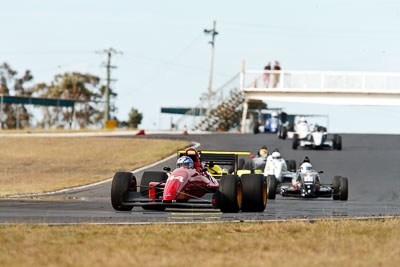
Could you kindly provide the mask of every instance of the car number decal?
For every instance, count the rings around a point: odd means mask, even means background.
[[[305,182],[312,182],[313,181],[313,177],[311,176],[305,176],[304,179]]]
[[[170,176],[169,180],[179,180],[179,182],[183,183],[183,177],[181,176]]]

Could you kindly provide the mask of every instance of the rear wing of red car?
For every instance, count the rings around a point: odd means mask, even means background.
[[[207,165],[213,164],[233,167],[233,170],[234,174],[237,174],[238,166],[238,160],[239,156],[248,156],[252,154],[249,152],[220,151],[198,151],[199,156],[202,163],[209,164]],[[195,152],[190,150],[188,156],[192,158],[192,160],[196,161]],[[178,151],[178,158],[185,155],[185,151],[181,150],[183,151]]]

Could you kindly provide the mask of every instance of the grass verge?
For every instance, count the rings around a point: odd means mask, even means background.
[[[48,129],[32,128],[27,128],[25,129],[2,129],[0,130],[0,134],[28,134],[43,133],[47,133],[51,134],[56,133],[83,133],[87,132],[92,133],[102,132],[111,133],[115,131],[135,131],[139,129],[127,128],[128,129],[122,128],[117,128],[114,130],[110,130],[102,128],[103,129],[85,129],[87,128],[80,129],[74,130],[76,129]]]
[[[21,225],[0,227],[0,265],[5,266],[168,266],[400,266],[400,247],[398,243],[400,236],[400,219],[392,219],[383,221],[320,221],[313,223],[300,222],[252,224],[210,224],[176,225],[122,226],[96,226],[92,225],[66,226],[27,226]]]
[[[12,137],[0,137],[0,196],[31,193],[39,193],[88,184],[110,178],[117,171],[129,171],[163,158],[184,147],[190,145],[186,142],[167,140],[123,138],[70,138]]]

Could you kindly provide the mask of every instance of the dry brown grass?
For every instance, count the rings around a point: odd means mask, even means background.
[[[104,128],[98,129],[85,129],[87,128],[79,129],[62,129],[64,128],[56,129],[51,129],[29,128],[25,128],[23,129],[2,129],[0,130],[0,134],[23,134],[28,133],[26,134],[33,133],[51,133],[49,134],[56,133],[76,133],[89,132],[93,133],[100,132],[104,132],[123,131],[133,131],[138,129],[128,128],[117,128],[114,130],[109,130]]]
[[[88,225],[74,226],[0,226],[0,266],[7,266],[400,266],[400,219],[383,221],[321,221],[314,223],[293,222],[285,223],[242,224],[162,225],[140,226],[92,226]]]
[[[0,196],[19,194],[45,192],[87,184],[110,178],[117,171],[128,171],[143,166],[167,156],[189,144],[185,142],[167,140],[120,138],[78,138],[12,137],[0,137]]]

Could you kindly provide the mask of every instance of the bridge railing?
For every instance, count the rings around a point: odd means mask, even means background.
[[[247,70],[241,73],[242,77],[242,89],[266,89],[270,88],[293,89],[304,89],[333,90],[331,89],[340,90],[350,89],[357,90],[400,90],[400,73],[390,72],[353,72],[331,71],[269,71]]]

